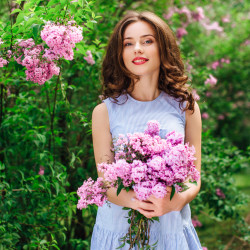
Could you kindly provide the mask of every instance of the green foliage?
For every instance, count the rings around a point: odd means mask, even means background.
[[[60,65],[62,73],[58,78],[54,77],[42,86],[26,81],[25,69],[13,60],[0,70],[0,206],[0,249],[89,249],[91,235],[97,209],[93,207],[80,211],[76,209],[77,199],[76,190],[87,177],[96,177],[96,172],[91,139],[91,112],[98,102],[100,91],[100,65],[108,39],[116,23],[127,10],[150,10],[162,17],[169,7],[173,6],[173,1],[160,0],[156,1],[147,0],[109,1],[100,0],[90,1],[81,0],[75,1],[63,0],[0,1],[0,37],[4,42],[0,47],[0,57],[5,57],[8,50],[13,48],[18,39],[26,39],[33,38],[37,44],[43,43],[39,34],[47,21],[59,21],[63,23],[73,18],[83,29],[84,39],[75,46],[74,61],[61,60]],[[242,208],[247,199],[236,187],[232,175],[246,168],[249,157],[246,151],[249,141],[249,131],[247,109],[249,72],[247,72],[249,48],[246,44],[248,33],[249,21],[246,17],[248,6],[246,1],[205,1],[200,3],[210,21],[217,21],[224,28],[224,33],[207,32],[198,21],[187,26],[188,34],[181,39],[180,44],[183,58],[194,67],[189,74],[192,84],[200,96],[199,105],[202,113],[207,112],[211,118],[203,121],[202,190],[192,204],[192,210],[194,215],[205,215],[217,221],[224,221],[231,217],[237,221],[235,234],[240,235],[244,241],[248,241],[246,224],[242,219]],[[175,13],[169,23],[174,32],[186,21],[185,16]],[[211,63],[222,58],[227,58],[231,61],[214,70],[210,67]],[[213,75],[219,80],[215,86],[203,85],[209,74]],[[90,49],[97,64],[89,65],[83,58]],[[198,5],[197,1],[187,1],[185,6],[194,11]],[[227,14],[230,15],[230,23],[222,23],[221,18]],[[216,189],[220,189],[225,194],[225,200],[216,195]],[[174,1],[174,5],[179,8],[184,6],[183,1]],[[44,167],[44,175],[38,173]],[[207,97],[206,92],[211,92],[211,97]],[[218,119],[218,115],[223,115],[224,119]]]

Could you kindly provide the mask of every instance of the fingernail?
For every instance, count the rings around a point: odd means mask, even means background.
[[[135,198],[131,198],[131,201],[135,201]]]

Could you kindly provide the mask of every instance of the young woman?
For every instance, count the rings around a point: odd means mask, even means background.
[[[184,68],[179,49],[172,31],[162,19],[150,12],[129,12],[116,26],[109,42],[103,64],[103,95],[106,99],[94,109],[92,120],[93,142],[96,164],[103,162],[113,162],[113,155],[110,149],[112,142],[120,134],[124,134],[144,131],[149,120],[157,120],[160,124],[160,134],[163,138],[169,132],[174,130],[185,135],[185,141],[196,148],[196,167],[200,171],[201,163],[201,118],[199,108],[186,85],[188,78],[184,74]],[[160,222],[151,223],[150,234],[150,244],[157,242],[157,250],[169,250],[202,249],[196,233],[191,221],[191,214],[189,204],[196,196],[200,188],[200,181],[197,185],[189,184],[190,188],[182,193],[176,193],[170,202],[170,191],[165,198],[161,199],[152,196],[146,201],[137,200],[133,191],[122,191],[117,197],[115,188],[111,188],[108,192],[108,198],[110,204],[99,208],[93,232],[91,246],[91,250],[114,250],[122,244],[118,240],[127,233],[129,225],[126,220],[127,212],[121,208],[126,207],[135,209],[148,218],[159,216]],[[126,245],[123,249],[129,249]],[[100,177],[103,173],[98,173]]]

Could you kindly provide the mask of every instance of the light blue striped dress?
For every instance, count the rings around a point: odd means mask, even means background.
[[[110,126],[110,131],[113,138],[117,138],[121,134],[140,132],[145,130],[147,122],[151,120],[157,120],[160,124],[160,135],[163,139],[167,133],[174,130],[183,134],[185,133],[185,113],[180,110],[178,102],[162,91],[158,97],[154,101],[143,102],[136,100],[129,95],[127,97],[123,95],[118,98],[119,104],[112,102],[110,98],[104,100],[108,110]],[[151,224],[150,233],[150,245],[158,241],[156,250],[187,250],[185,249],[195,250],[202,249],[197,235],[191,221],[191,213],[189,203],[180,211],[174,211],[166,214],[160,217],[160,222],[155,221]],[[102,208],[99,206],[95,225],[93,231],[91,243],[91,250],[114,250],[122,244],[118,240],[127,233],[129,226],[127,219],[127,211],[120,206],[110,203],[110,205],[105,204]],[[121,250],[126,250],[129,248],[127,244]]]

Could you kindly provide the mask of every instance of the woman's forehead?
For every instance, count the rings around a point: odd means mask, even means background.
[[[150,36],[154,36],[155,38],[155,31],[151,24],[145,21],[136,21],[138,22],[134,22],[128,25],[125,30],[124,33],[123,39],[130,39],[140,37]]]

